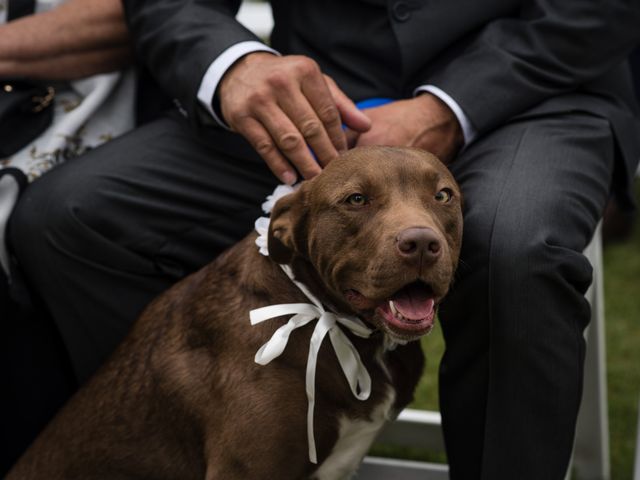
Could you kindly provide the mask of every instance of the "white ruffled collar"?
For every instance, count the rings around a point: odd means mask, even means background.
[[[265,256],[269,256],[268,247],[268,232],[270,220],[268,217],[259,217],[255,222],[255,229],[258,234],[258,236],[255,242],[258,247],[261,254]],[[294,192],[298,187],[298,185],[293,186],[282,184],[276,187],[272,194],[268,196],[262,205],[262,209],[265,214],[269,215],[276,203],[279,199]]]

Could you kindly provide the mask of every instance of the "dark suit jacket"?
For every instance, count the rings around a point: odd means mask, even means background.
[[[624,200],[629,200],[628,186],[640,156],[638,113],[625,59],[640,39],[640,2],[576,0],[281,0],[272,2],[275,20],[272,46],[284,54],[303,54],[314,58],[353,100],[381,96],[406,99],[418,85],[433,84],[450,94],[462,108],[480,135],[520,115],[551,114],[579,110],[610,119],[620,152],[615,179]],[[178,100],[191,118],[197,121],[203,117],[196,95],[201,80],[210,63],[228,47],[238,42],[258,39],[233,19],[240,1],[204,0],[123,0],[139,54],[165,90]]]

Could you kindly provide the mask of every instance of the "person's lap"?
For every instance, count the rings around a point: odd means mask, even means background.
[[[272,191],[276,181],[261,162],[224,155],[215,150],[215,139],[198,138],[182,119],[167,117],[139,129],[53,171],[29,187],[22,198],[12,219],[11,234],[14,249],[22,269],[51,311],[68,349],[80,380],[85,380],[114,348],[147,303],[182,277],[198,269],[251,230],[254,221],[261,213],[260,206],[266,195]]]
[[[451,165],[465,197],[464,242],[455,286],[440,312],[447,349],[441,365],[440,398],[448,453],[452,466],[452,478],[521,479],[562,478],[571,451],[573,430],[581,390],[584,347],[582,332],[589,318],[589,307],[583,296],[591,280],[591,267],[581,252],[589,242],[607,201],[613,165],[614,144],[607,120],[579,113],[516,120],[472,145]]]

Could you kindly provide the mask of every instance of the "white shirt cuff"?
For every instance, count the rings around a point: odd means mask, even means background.
[[[453,112],[457,118],[461,127],[464,139],[465,145],[471,142],[475,137],[477,133],[466,115],[456,101],[449,95],[438,87],[431,85],[426,85],[415,88],[414,95],[416,95],[420,92],[428,92],[436,96],[446,104]]]
[[[250,53],[260,51],[264,51],[279,55],[279,53],[262,43],[257,41],[245,41],[233,45],[227,49],[219,56],[214,60],[205,73],[201,82],[197,95],[198,99],[202,105],[212,116],[219,125],[228,128],[224,121],[217,115],[212,106],[213,98],[220,81],[229,68],[238,60],[242,57]]]

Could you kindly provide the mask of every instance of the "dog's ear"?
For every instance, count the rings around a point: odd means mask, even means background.
[[[290,264],[295,253],[302,253],[300,249],[301,245],[301,241],[299,233],[304,231],[304,225],[307,219],[306,194],[305,182],[297,191],[278,200],[271,213],[268,235],[268,244],[269,256],[276,262],[282,264]]]

